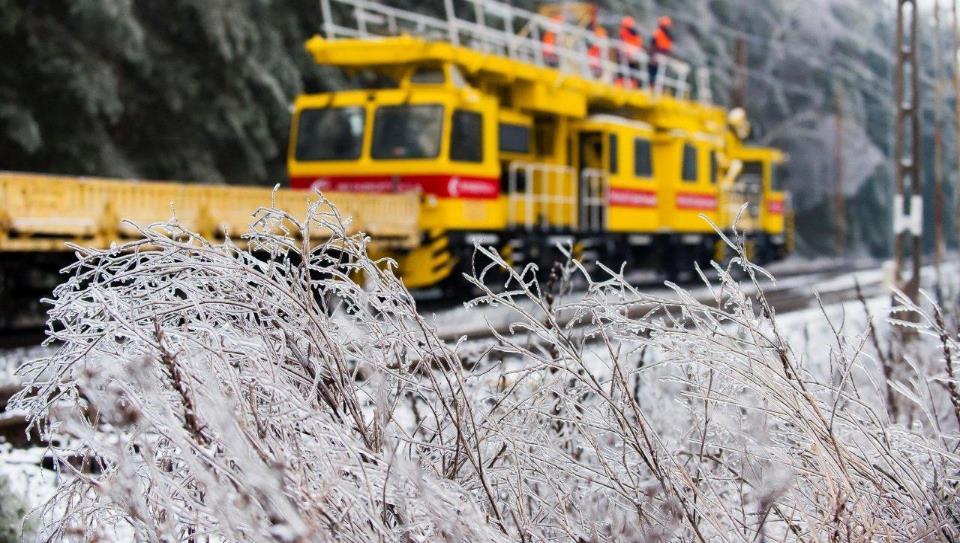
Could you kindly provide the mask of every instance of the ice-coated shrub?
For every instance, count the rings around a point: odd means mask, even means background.
[[[742,281],[718,265],[708,303],[675,286],[676,297],[656,298],[631,287],[619,272],[606,268],[581,291],[563,292],[573,275],[587,275],[575,261],[558,267],[543,285],[530,269],[511,272],[505,285],[487,285],[488,272],[506,265],[494,252],[481,249],[490,265],[472,279],[483,294],[472,303],[496,305],[516,315],[512,330],[496,330],[484,350],[441,341],[387,262],[368,258],[365,237],[347,235],[335,210],[320,202],[305,219],[264,208],[241,242],[212,245],[173,223],[143,228],[143,240],[107,251],[78,250],[79,259],[53,301],[51,335],[63,343],[54,355],[23,367],[22,378],[33,387],[15,401],[51,439],[63,476],[62,488],[41,512],[46,534],[57,540],[108,539],[222,541],[568,541],[951,540],[957,538],[957,421],[952,414],[943,358],[929,364],[904,356],[903,379],[888,385],[876,356],[868,354],[871,330],[855,337],[838,333],[833,345],[816,346],[829,364],[812,364],[789,345],[757,278],[764,271],[738,258]],[[935,317],[921,328],[953,356],[956,338]],[[889,387],[914,416],[910,425],[890,418]],[[317,227],[333,233],[327,242],[310,241]]]

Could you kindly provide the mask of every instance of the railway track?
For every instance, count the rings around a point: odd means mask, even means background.
[[[883,274],[878,263],[874,261],[835,262],[820,266],[813,274],[809,269],[790,269],[776,274],[776,282],[761,282],[765,296],[776,312],[782,314],[807,308],[817,303],[817,294],[826,306],[856,299],[855,285],[859,284],[863,295],[868,298],[880,294],[885,288]],[[509,335],[511,325],[517,320],[518,315],[483,307],[470,310],[481,314],[467,315],[467,310],[458,310],[437,312],[433,318],[440,338],[451,343],[464,338],[469,342],[492,340],[496,334]],[[674,295],[673,291],[664,288],[662,282],[632,283],[636,287],[642,289],[658,289],[657,293],[668,299]],[[692,284],[686,285],[702,303],[710,303],[714,300],[706,289],[698,289]],[[651,304],[638,304],[629,309],[629,316],[636,317],[654,308]],[[560,326],[570,325],[572,317],[564,318],[561,314]]]
[[[41,314],[46,308],[36,300],[51,296],[52,286],[48,286],[45,290],[37,291],[27,300],[20,304],[21,310],[30,314],[21,314],[15,319],[0,322],[0,350],[37,346],[46,339],[46,324]],[[810,262],[806,265],[798,265],[794,263],[778,272],[776,263],[772,268],[779,280],[806,276],[812,273],[827,274],[840,274],[869,269],[877,266],[876,262],[870,261],[855,262],[827,260]],[[421,312],[443,314],[462,305],[470,297],[466,296],[459,299],[448,299],[438,298],[436,293],[429,292],[415,293]],[[655,277],[650,273],[635,274],[632,284],[636,287],[645,290],[663,288],[663,280]],[[459,335],[454,332],[444,333],[445,339],[455,340]],[[479,330],[466,330],[467,336]]]

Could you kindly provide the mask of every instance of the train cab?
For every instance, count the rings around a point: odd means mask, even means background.
[[[288,170],[292,188],[350,193],[384,193],[417,192],[421,194],[420,227],[423,237],[420,247],[394,256],[408,288],[432,287],[451,275],[462,256],[456,249],[478,242],[494,244],[507,225],[506,201],[502,188],[499,141],[500,129],[497,100],[468,85],[455,64],[426,64],[390,66],[378,71],[381,77],[375,86],[332,93],[300,96],[295,101],[288,158]]]
[[[731,149],[731,157],[742,164],[739,182],[745,185],[756,186],[753,190],[756,194],[750,203],[753,215],[757,216],[759,226],[756,230],[757,259],[760,263],[767,262],[784,257],[790,249],[790,211],[787,196],[782,187],[783,180],[779,173],[780,166],[786,162],[786,156],[780,151],[773,148],[746,146],[741,146]]]
[[[706,134],[672,130],[668,132],[658,134],[654,142],[654,154],[655,176],[660,182],[660,226],[667,230],[683,234],[697,233],[713,234],[712,228],[702,217],[719,224],[719,168],[718,153],[722,144],[722,139]]]
[[[612,233],[654,233],[658,227],[658,188],[653,169],[653,150],[654,130],[650,125],[620,117],[600,114],[576,123],[572,132],[575,169],[578,175],[581,198],[581,215],[589,230],[600,230]]]
[[[346,192],[375,192],[379,193],[419,191],[426,201],[425,228],[438,227],[448,230],[492,231],[504,229],[506,217],[501,195],[500,166],[498,152],[498,121],[496,101],[467,85],[456,66],[449,64],[409,66],[394,70],[396,84],[385,88],[357,89],[332,93],[300,96],[295,102],[288,159],[288,168],[292,188]]]

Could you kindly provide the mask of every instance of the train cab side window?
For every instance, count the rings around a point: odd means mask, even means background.
[[[788,176],[789,178],[789,172],[788,168],[777,164],[771,164],[770,167],[771,171],[770,188],[771,191],[778,192],[784,190],[785,181]]]
[[[710,151],[710,180],[711,184],[716,184],[718,181],[719,168],[717,154],[715,151]]]
[[[689,144],[685,144],[683,148],[682,165],[682,179],[684,182],[695,183],[698,179],[698,164],[697,149],[693,146]]]
[[[360,157],[363,140],[365,112],[362,107],[345,107],[341,108],[305,109],[300,112],[296,137],[295,156],[297,160],[305,161],[354,160]]]
[[[762,183],[763,175],[763,163],[758,161],[748,161],[743,163],[743,168],[740,177],[741,181],[747,184],[759,185]]]
[[[763,166],[762,162],[754,161],[746,161],[743,165],[739,178],[739,182],[745,189],[751,193],[758,193],[762,191],[763,183]]]
[[[453,114],[451,137],[450,159],[454,161],[479,163],[483,161],[483,128],[482,115],[476,112],[461,110],[456,110]]]
[[[619,164],[618,163],[618,139],[616,134],[609,134],[608,139],[609,166],[608,170],[610,174],[615,175],[618,173]]]
[[[509,153],[526,154],[530,154],[530,142],[531,132],[528,126],[515,124],[499,123],[499,148],[500,152]]]
[[[652,154],[651,141],[641,138],[636,138],[634,141],[634,176],[638,178],[653,178]]]

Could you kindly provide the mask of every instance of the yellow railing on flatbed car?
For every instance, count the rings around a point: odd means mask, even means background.
[[[275,197],[277,207],[299,217],[305,216],[308,204],[318,199],[312,192],[283,189],[275,191],[269,188],[108,179],[0,172],[0,252],[46,252],[66,250],[65,241],[87,246],[108,247],[112,242],[136,239],[139,233],[123,220],[145,226],[175,217],[180,224],[212,240],[221,239],[227,234],[236,237],[247,231],[256,208],[270,206]],[[419,196],[415,193],[382,194],[324,193],[344,218],[350,218],[349,230],[366,232],[378,244],[402,248],[415,246],[418,240]],[[330,234],[318,230],[313,236],[320,238]]]

